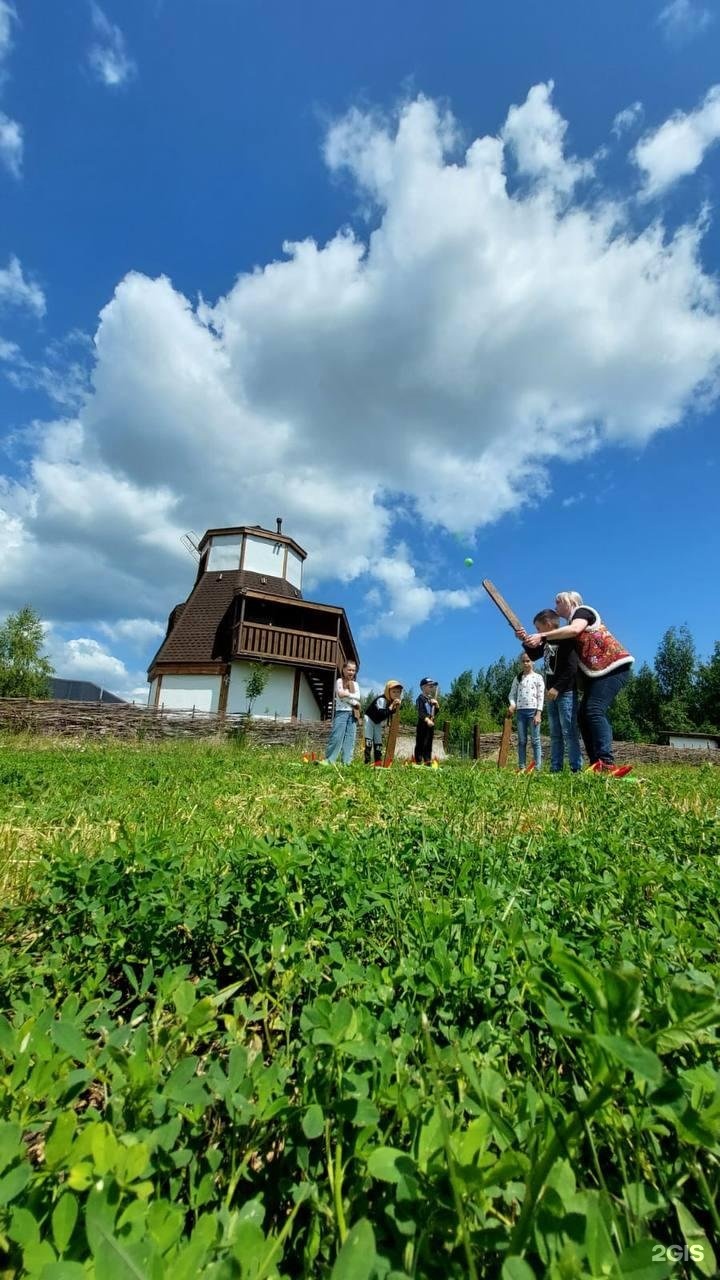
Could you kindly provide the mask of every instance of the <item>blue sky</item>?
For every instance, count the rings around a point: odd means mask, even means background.
[[[702,0],[490,5],[368,2],[359,11],[321,0],[305,7],[215,0],[0,1],[0,538],[0,613],[32,602],[44,619],[56,671],[141,697],[145,670],[171,607],[189,592],[194,567],[179,542],[184,530],[285,517],[285,529],[308,549],[306,595],[346,606],[361,651],[365,680],[449,678],[515,649],[508,631],[480,591],[481,577],[492,577],[525,619],[562,589],[579,589],[640,659],[651,659],[665,627],[687,621],[704,655],[718,638],[717,448],[719,367],[720,19]]]

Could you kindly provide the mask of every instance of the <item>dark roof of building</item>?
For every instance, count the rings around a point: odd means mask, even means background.
[[[221,665],[230,658],[232,618],[232,603],[236,594],[250,591],[299,603],[303,601],[300,591],[282,578],[262,575],[256,572],[231,570],[219,572],[206,572],[200,575],[190,596],[186,602],[175,607],[170,614],[166,636],[150,665],[151,669],[158,662],[206,663],[216,661]]]
[[[52,677],[50,681],[51,691],[51,699],[56,700],[83,701],[97,701],[105,703],[120,704],[126,705],[125,700],[92,682],[79,680],[67,680],[62,678]]]
[[[302,594],[300,590],[289,583],[286,579],[274,576],[262,575],[254,571],[246,570],[240,570],[235,573],[236,590],[249,590],[258,591],[275,596],[280,596],[295,600],[302,600]]]
[[[339,616],[346,652],[356,661],[357,655],[347,619],[343,608],[303,600],[299,591],[281,578],[268,577],[249,571],[206,572],[199,577],[187,601],[173,609],[169,617],[166,635],[149,666],[151,673],[157,664],[217,664],[219,668],[231,659],[236,596],[247,596],[283,607],[287,603],[302,611],[321,611]]]
[[[220,665],[228,660],[231,639],[222,633],[230,631],[232,623],[232,605],[237,589],[238,572],[206,573],[200,576],[182,610],[178,605],[171,613],[166,636],[151,664],[151,668],[158,662],[206,663],[216,661]]]

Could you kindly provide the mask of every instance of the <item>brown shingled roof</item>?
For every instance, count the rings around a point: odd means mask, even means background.
[[[221,665],[229,660],[232,636],[232,606],[237,587],[237,574],[232,572],[214,573],[204,573],[197,582],[181,613],[155,656],[151,667],[158,663],[172,662],[205,663],[217,661]]]
[[[283,596],[295,600],[302,600],[302,593],[283,578],[272,576],[262,575],[254,571],[242,570],[235,573],[236,590],[245,589],[265,592],[277,596]]]
[[[346,652],[357,661],[357,655],[344,611],[339,607],[304,601],[301,592],[283,578],[263,575],[253,571],[225,570],[201,572],[187,601],[176,606],[171,612],[165,637],[150,664],[149,673],[168,664],[209,667],[221,670],[232,660],[233,626],[236,619],[236,597],[247,595],[248,599],[277,601],[276,609],[285,610],[282,599],[296,605],[299,611],[321,611],[325,614],[337,614],[340,619],[341,637]]]
[[[228,662],[231,655],[233,613],[232,604],[235,595],[245,589],[301,601],[301,593],[284,579],[243,570],[239,571],[206,572],[200,576],[187,602],[175,607],[170,615],[166,637],[150,665],[150,670],[158,663],[174,662],[191,663]]]

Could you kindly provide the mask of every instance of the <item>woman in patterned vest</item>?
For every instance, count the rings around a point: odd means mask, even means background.
[[[608,629],[595,609],[585,604],[578,592],[568,591],[557,594],[555,607],[558,614],[568,620],[566,626],[542,635],[517,633],[531,647],[539,647],[543,641],[567,640],[570,634],[574,635],[579,667],[584,681],[584,695],[578,711],[578,722],[592,771],[623,776],[631,771],[631,766],[616,767],[613,752],[612,728],[607,716],[608,709],[629,678],[634,658]]]

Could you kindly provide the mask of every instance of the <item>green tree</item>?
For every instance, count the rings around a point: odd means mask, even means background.
[[[450,690],[445,700],[444,708],[450,718],[463,716],[472,711],[475,705],[476,699],[474,684],[473,673],[471,669],[467,669],[459,674],[451,683]]]
[[[720,731],[720,640],[715,644],[713,652],[708,661],[699,665],[697,676],[697,712],[698,726],[701,730]]]
[[[494,709],[487,694],[483,691],[477,697],[471,716],[472,725],[477,724],[480,733],[491,733],[497,730],[499,718]],[[504,717],[504,708],[502,713]]]
[[[415,704],[417,696],[413,687],[411,686],[403,691],[399,714],[400,724],[407,726],[415,726],[417,722],[417,710]]]
[[[248,700],[247,715],[251,717],[253,707],[257,699],[262,696],[270,677],[271,667],[259,662],[252,662],[251,667],[251,672],[246,682],[245,692]]]
[[[697,660],[694,642],[688,626],[668,627],[662,638],[655,657],[655,671],[663,701],[690,704],[693,697]]]
[[[518,671],[518,663],[517,659],[502,657],[488,667],[483,678],[483,691],[487,699],[493,720],[500,726],[507,710],[509,693],[512,682]]]
[[[656,741],[659,733],[661,719],[660,712],[661,697],[659,684],[656,675],[647,663],[643,663],[637,673],[633,674],[624,691],[626,693],[631,715],[641,741]]]
[[[481,669],[473,679],[473,671],[469,669],[462,672],[452,681],[450,690],[441,707],[441,720],[448,716],[451,728],[451,742],[456,746],[461,742],[468,743],[472,737],[473,727],[477,724],[481,732],[492,732],[498,727],[497,719],[485,688],[485,674]]]
[[[616,740],[629,742],[640,740],[642,736],[633,714],[632,695],[632,677],[630,682],[622,689],[614,701],[608,713],[608,717],[613,729],[613,734]]]
[[[50,678],[53,674],[53,667],[44,651],[44,633],[39,615],[29,606],[25,606],[16,613],[9,615],[0,627],[0,697],[48,698],[50,694]]]

